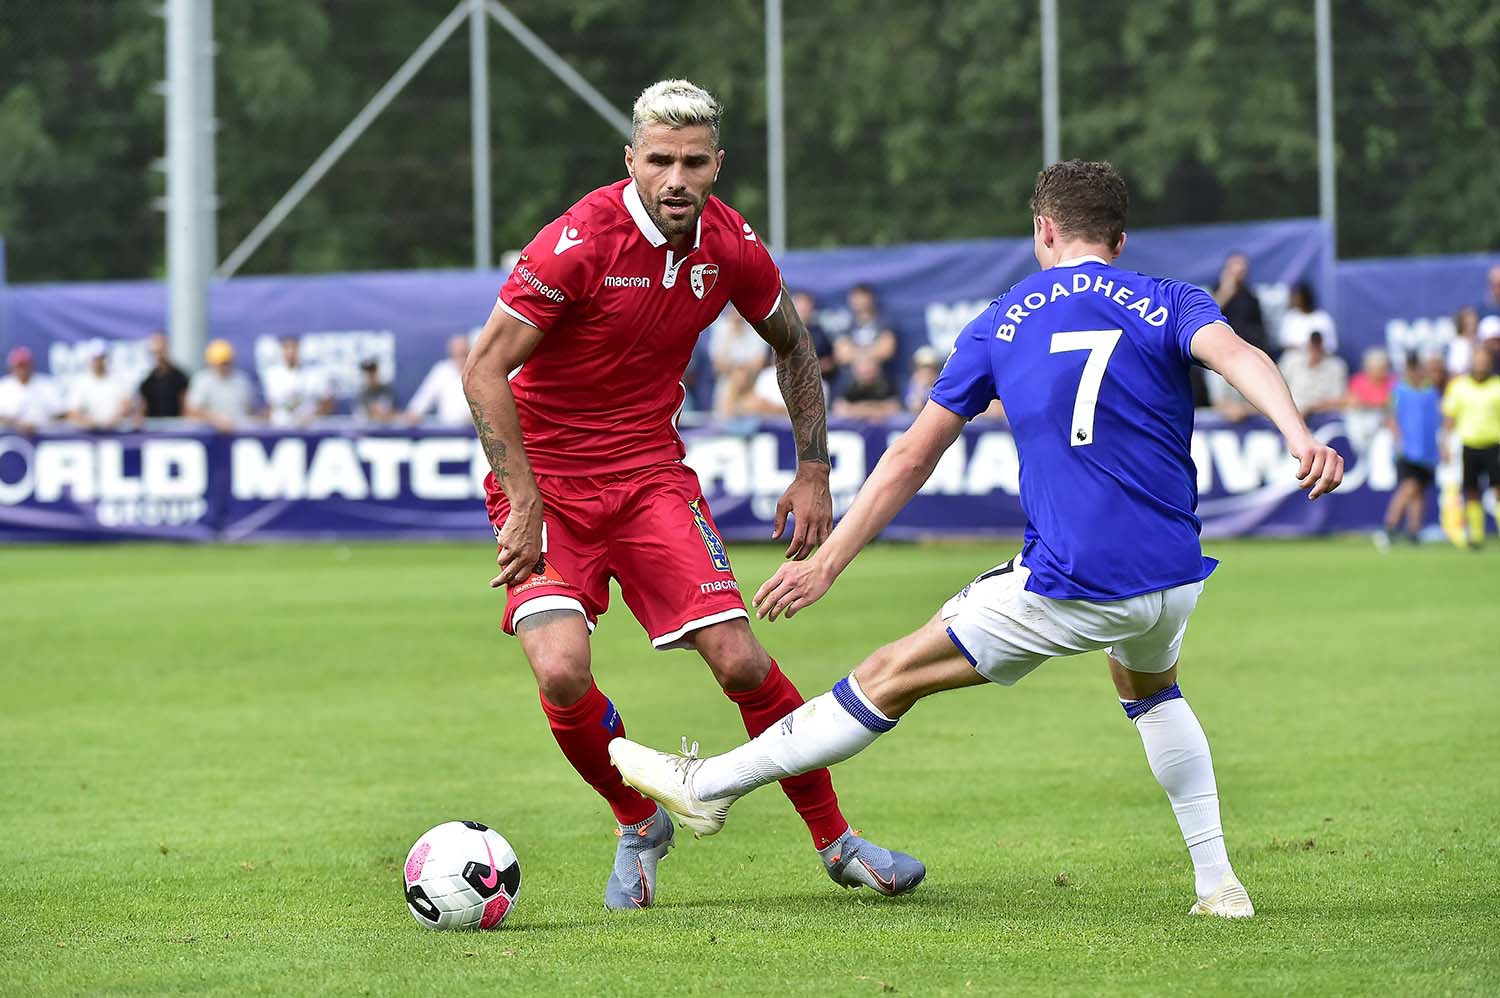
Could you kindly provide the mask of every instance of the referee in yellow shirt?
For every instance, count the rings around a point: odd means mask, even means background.
[[[1484,488],[1494,491],[1500,505],[1500,375],[1495,374],[1493,352],[1482,343],[1473,350],[1471,374],[1457,376],[1449,382],[1442,401],[1445,432],[1456,432],[1462,446],[1463,487],[1469,546],[1476,549],[1482,544],[1485,532],[1485,516],[1481,501]]]

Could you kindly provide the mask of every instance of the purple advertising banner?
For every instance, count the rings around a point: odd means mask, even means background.
[[[0,436],[0,542],[143,539],[251,541],[291,539],[432,538],[490,541],[481,485],[487,466],[472,433],[427,429],[380,430],[329,427],[303,431],[250,431],[229,436],[196,429],[91,436],[64,432]],[[1292,463],[1274,429],[1256,419],[1233,426],[1202,413],[1193,443],[1205,536],[1294,536],[1377,527],[1395,480],[1391,439],[1385,429],[1339,417],[1320,420],[1315,431],[1349,457],[1345,486],[1327,499],[1309,504],[1295,488]],[[1016,536],[1027,522],[1019,504],[1019,465],[1014,440],[1003,424],[975,420],[945,455],[930,481],[887,530],[888,538]],[[787,424],[751,422],[685,429],[689,464],[698,474],[721,531],[730,539],[766,539],[777,501],[797,467]],[[835,423],[828,433],[833,464],[830,482],[837,514],[844,511],[888,444],[904,427]]]
[[[427,271],[234,278],[211,285],[209,335],[226,339],[236,348],[236,365],[255,375],[280,361],[279,338],[298,338],[304,365],[322,370],[344,400],[357,386],[359,361],[373,359],[404,405],[433,363],[443,357],[448,336],[473,334],[488,317],[507,272],[497,272]],[[849,323],[844,297],[852,286],[865,282],[876,291],[884,320],[900,337],[903,357],[925,344],[946,353],[962,327],[996,297],[1037,267],[1029,237],[865,248],[790,251],[780,259],[789,284],[816,297],[824,327],[834,336]],[[126,281],[0,287],[0,347],[23,345],[31,348],[40,370],[66,381],[85,370],[90,349],[104,344],[115,376],[137,382],[149,365],[144,336],[166,326],[167,295],[160,281]],[[1213,286],[1226,254],[1237,249],[1249,257],[1252,283],[1262,303],[1268,329],[1274,329],[1291,283],[1306,280],[1321,293],[1328,260],[1325,238],[1317,221],[1294,220],[1132,231],[1121,266]],[[201,358],[177,358],[196,367]]]

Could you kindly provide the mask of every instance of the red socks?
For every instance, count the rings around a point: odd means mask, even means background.
[[[836,841],[850,826],[841,813],[828,769],[820,769],[780,781],[783,790],[807,825],[816,847],[821,850]],[[761,686],[751,691],[724,693],[739,707],[747,733],[753,738],[759,735],[803,703],[804,699],[793,683],[782,672],[773,659],[771,669]]]
[[[555,738],[572,767],[607,801],[620,825],[633,825],[654,815],[657,804],[625,785],[609,760],[607,747],[611,738],[625,736],[624,722],[610,700],[593,684],[578,703],[562,708],[539,698]],[[816,848],[822,849],[838,839],[850,826],[841,813],[828,770],[822,769],[780,781],[782,788],[808,826]],[[747,733],[754,738],[802,704],[805,699],[774,662],[761,687],[747,691],[725,693],[739,707]]]
[[[541,696],[541,705],[549,721],[552,732],[565,756],[575,769],[609,804],[619,824],[631,826],[656,814],[656,804],[624,784],[609,758],[607,747],[612,738],[625,736],[623,720],[609,699],[592,682],[588,691],[576,704],[564,707],[555,706]],[[821,772],[827,783],[826,771]]]

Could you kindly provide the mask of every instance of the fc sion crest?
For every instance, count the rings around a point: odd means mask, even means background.
[[[708,263],[692,266],[690,273],[690,287],[697,298],[701,300],[710,292],[715,285],[719,269],[717,264]]]

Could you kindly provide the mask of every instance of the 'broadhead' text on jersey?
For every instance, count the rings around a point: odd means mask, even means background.
[[[1211,296],[1192,285],[1121,270],[1091,256],[1027,276],[965,328],[931,393],[933,402],[970,419],[999,397],[1012,427],[1020,459],[1020,499],[1028,519],[1022,556],[1031,573],[1027,589],[1055,599],[1116,600],[1203,580],[1217,563],[1201,555],[1195,468],[1189,451],[1193,422],[1190,342],[1197,330],[1224,317]]]

